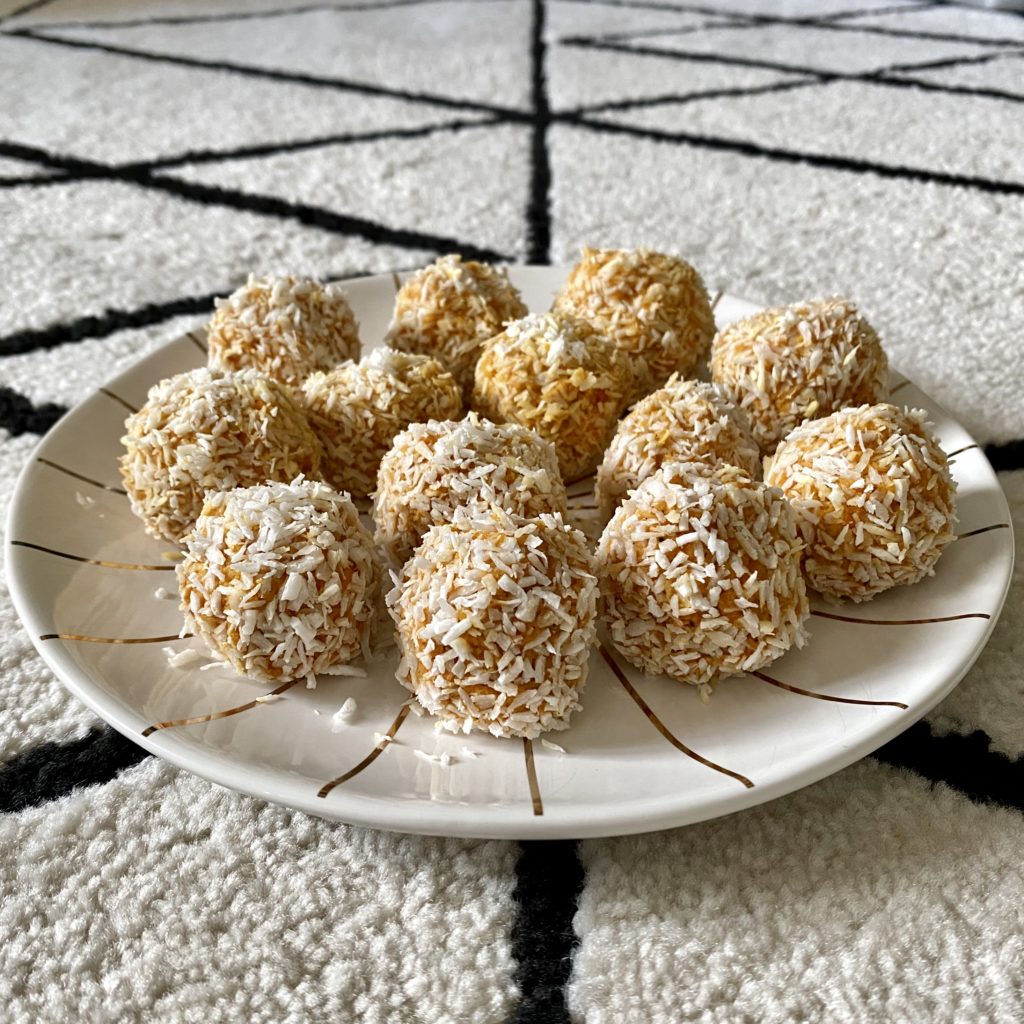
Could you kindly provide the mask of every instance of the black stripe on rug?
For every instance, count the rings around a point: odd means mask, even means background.
[[[1024,440],[1012,440],[1004,443],[992,443],[985,445],[984,450],[986,456],[997,472],[1005,472],[1024,469]]]
[[[896,738],[874,752],[871,757],[893,767],[908,769],[934,783],[944,783],[975,802],[998,805],[1024,811],[1024,758],[1013,761],[1004,755],[991,751],[989,737],[979,730],[966,735],[953,734],[935,736],[926,722],[918,722]]]
[[[183,297],[160,303],[149,303],[132,310],[107,309],[101,314],[87,316],[37,329],[22,330],[0,338],[0,356],[7,356],[56,347],[69,342],[103,338],[123,330],[148,326],[180,316],[212,312],[214,299],[224,293],[211,293],[206,295]]]
[[[516,961],[515,980],[521,994],[521,1001],[512,1019],[513,1024],[568,1024],[569,1015],[565,1000],[565,987],[571,971],[573,953],[577,941],[572,925],[578,898],[584,884],[584,869],[578,858],[578,843],[571,840],[523,841],[516,869],[517,882],[513,896],[517,906],[517,914],[512,931],[513,955]]]
[[[551,227],[550,192],[551,188],[550,157],[548,147],[548,132],[551,122],[551,112],[548,98],[546,77],[545,8],[543,0],[533,0],[531,39],[531,92],[533,111],[532,121],[530,192],[526,216],[529,237],[527,261],[532,264],[546,264],[550,263]]]
[[[6,386],[0,384],[0,429],[5,430],[13,436],[19,436],[26,433],[45,434],[68,409],[64,406],[53,403],[33,404],[31,400]]]
[[[9,813],[40,805],[67,795],[78,788],[108,783],[125,770],[151,755],[114,730],[105,727],[93,729],[80,739],[64,743],[45,743],[16,756],[0,767],[0,812]]]

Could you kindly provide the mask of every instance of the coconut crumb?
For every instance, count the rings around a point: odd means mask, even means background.
[[[348,697],[331,719],[332,731],[337,732],[352,722],[358,710],[357,703],[354,698]]]
[[[173,668],[180,668],[188,666],[205,659],[204,655],[194,649],[190,648],[176,652],[173,648],[165,648],[163,649],[167,656],[168,665]]]
[[[568,752],[564,747],[559,744],[542,737],[540,742],[543,747],[566,755]]]

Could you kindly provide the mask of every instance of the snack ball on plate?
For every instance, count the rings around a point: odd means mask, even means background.
[[[315,686],[315,673],[330,673],[367,651],[380,579],[370,534],[360,523],[350,499],[321,482],[297,479],[291,483],[274,483],[207,494],[203,511],[186,540],[185,558],[176,568],[186,629],[199,636],[240,674],[267,681],[302,679]]]
[[[397,434],[411,423],[433,419],[455,419],[462,415],[461,390],[451,375],[434,358],[378,348],[358,362],[347,362],[328,373],[319,372],[307,377],[302,388],[312,425],[317,429],[325,449],[324,475],[333,485],[358,497],[365,497],[374,490],[379,463]]]
[[[248,282],[225,299],[217,299],[215,312],[208,327],[209,364],[212,368],[232,371],[249,367],[282,382],[296,385],[312,372],[331,369],[342,361],[359,358],[360,346],[357,323],[343,291],[339,286],[291,276],[270,276],[259,278],[250,275]]]
[[[615,343],[628,356],[636,381],[633,400],[659,387],[674,373],[692,377],[706,360],[715,325],[708,293],[699,273],[685,260],[650,250],[601,250],[585,248],[555,301],[554,309],[586,320]]]
[[[289,388],[250,369],[233,374],[202,368],[167,378],[150,389],[146,404],[126,420],[126,433],[121,440],[126,450],[120,459],[120,471],[133,509],[151,535],[177,542],[192,526],[202,510],[205,492],[318,474],[323,450]]]
[[[566,729],[586,679],[590,650],[595,637],[598,589],[585,539],[557,513],[526,519],[492,505],[456,509],[451,523],[433,526],[404,568],[388,598],[401,654],[398,678],[447,731],[483,730],[496,736],[533,738],[549,730]]]
[[[468,400],[473,386],[474,369],[483,343],[501,331],[505,323],[525,316],[528,312],[517,289],[509,282],[506,270],[473,261],[463,262],[459,255],[447,255],[417,272],[404,283],[397,294],[394,312],[385,341],[395,349],[434,356],[454,375]]]
[[[622,498],[665,463],[683,461],[733,464],[755,478],[759,476],[760,456],[744,416],[714,385],[673,376],[665,386],[640,401],[621,422],[597,472],[596,495],[601,514],[607,518]]]
[[[825,416],[842,407],[877,403],[888,398],[888,362],[876,332],[849,300],[831,297],[768,310],[726,326],[713,341],[711,364],[713,381],[748,415],[754,436],[763,450],[770,453],[782,438],[803,420]]]
[[[810,587],[827,597],[863,601],[894,586],[912,584],[931,574],[944,548],[954,540],[956,486],[949,473],[947,458],[930,432],[923,411],[907,411],[888,404],[845,409],[795,428],[780,445],[766,468],[766,482],[781,488],[794,509],[807,544],[803,567]]]
[[[555,446],[563,479],[572,480],[592,472],[612,436],[633,387],[632,373],[619,349],[585,322],[562,314],[548,313],[529,316],[508,325],[504,332],[487,342],[476,368],[473,407],[497,422],[512,421],[530,428]]]
[[[553,447],[528,429],[516,424],[497,425],[472,413],[461,421],[432,421],[414,424],[396,437],[394,444],[381,461],[374,503],[375,539],[395,566],[404,564],[431,525],[450,522],[456,507],[469,504],[500,505],[509,511],[529,518],[548,511],[566,514],[566,494]]]
[[[716,678],[764,668],[794,646],[804,645],[809,605],[801,569],[802,544],[793,511],[779,490],[751,480],[733,466],[718,474],[700,465],[669,466],[649,477],[620,506],[603,532],[595,555],[606,619],[614,645],[629,662],[649,674],[663,674],[700,687],[703,696]]]

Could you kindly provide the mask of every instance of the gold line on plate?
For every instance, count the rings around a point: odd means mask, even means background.
[[[565,483],[566,489],[573,487],[578,484],[588,483],[596,477],[596,470],[595,470],[575,478]]]
[[[98,488],[106,490],[120,495],[127,496],[127,492],[121,488],[95,480],[43,457],[37,457],[36,461],[78,480],[88,483]]]
[[[811,615],[818,617],[844,622],[869,625],[890,626],[906,626],[939,623],[976,618],[988,620],[991,616],[987,613],[968,613],[946,616],[917,619],[878,619],[854,617],[811,609]]]
[[[904,710],[908,710],[908,705],[902,702],[897,701],[858,699],[830,695],[801,688],[774,678],[759,671],[750,671],[749,675],[784,690],[797,694],[829,702],[870,706],[890,706]]]
[[[723,290],[719,289],[711,300],[710,307],[713,312],[719,303],[724,294]]]
[[[397,272],[392,272],[392,278],[396,294],[401,288],[401,281],[399,276]]]
[[[403,704],[396,717],[387,731],[368,755],[354,767],[342,775],[323,785],[316,795],[321,798],[326,798],[333,789],[357,775],[375,761],[390,743],[407,717],[410,711],[410,704]]]
[[[42,552],[66,559],[88,564],[116,569],[154,571],[173,571],[176,566],[169,564],[159,565],[130,563],[89,558],[61,551],[30,542],[18,540],[11,540],[12,546],[17,546]]]
[[[956,540],[964,539],[997,530],[1004,529],[1009,529],[1009,523],[997,523],[956,535]]]
[[[606,646],[599,640],[599,649],[604,659],[611,668],[621,684],[651,723],[671,744],[692,759],[710,768],[737,780],[748,788],[753,788],[754,784],[750,779],[702,756],[678,739],[664,724],[639,694]]]
[[[280,694],[304,680],[300,678],[283,683],[267,694],[241,705],[204,715],[184,719],[164,721],[150,726],[143,730],[141,736],[146,737],[159,730],[175,727],[204,723],[232,716],[266,703],[266,698]]]
[[[120,404],[132,413],[138,412],[138,409],[116,394],[104,387],[100,387],[98,391]]]
[[[970,450],[980,448],[979,444],[975,443],[971,443],[946,454],[947,460],[951,460],[955,457]]]
[[[207,346],[203,344],[199,338],[195,333],[190,331],[191,332],[187,332],[186,336],[204,355],[208,354]]]
[[[528,781],[534,816],[543,816],[544,810],[535,768],[534,753],[532,739],[523,737],[523,745],[526,773]]]
[[[905,379],[892,388],[890,390],[890,397],[896,394],[897,392],[910,385],[911,381],[909,379]]]
[[[189,638],[192,634],[133,638],[110,638],[70,633],[53,633],[40,635],[39,640],[50,640],[57,639],[61,640],[105,644],[121,645],[155,643],[165,643]]]

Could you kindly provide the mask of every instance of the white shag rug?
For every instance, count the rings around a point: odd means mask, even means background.
[[[990,450],[1024,536],[1024,206],[1024,16],[919,0],[703,0],[383,0],[377,2],[7,0],[0,7],[0,511],[41,430],[106,378],[183,330],[252,269],[287,269],[326,277],[408,268],[454,248],[514,261],[570,262],[579,244],[649,245],[686,255],[714,286],[767,305],[839,290],[854,297],[881,331],[893,362],[956,414]],[[94,1021],[644,1022],[1008,1021],[1024,1017],[1024,761],[1024,601],[1016,585],[991,643],[968,678],[926,721],[880,754],[795,795],[727,819],[651,836],[540,846],[406,837],[334,825],[223,790],[127,748],[59,685],[35,653],[0,582],[0,1019],[15,1022]]]

